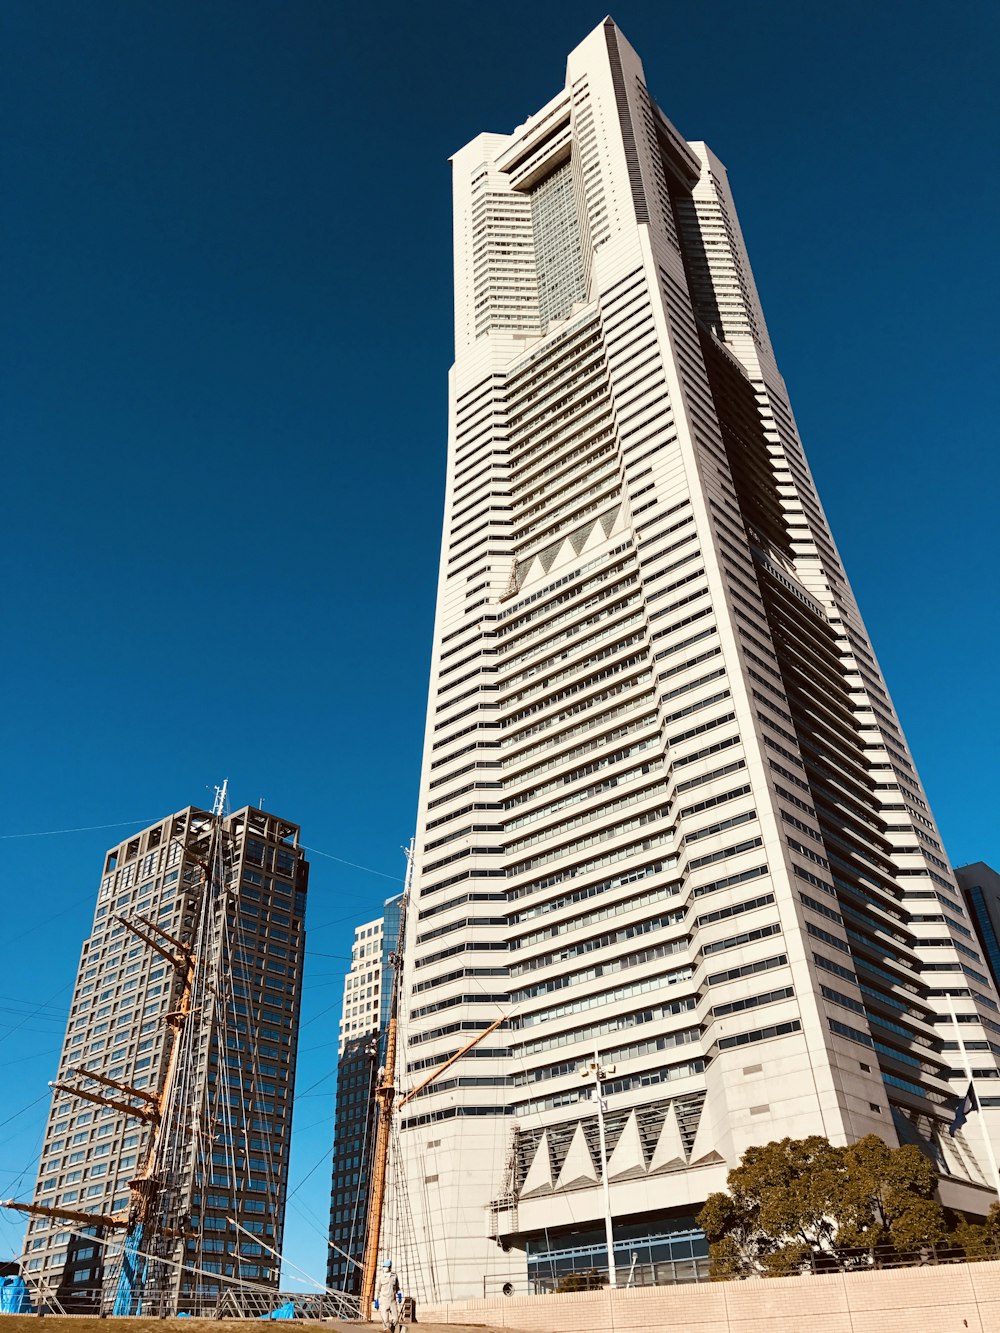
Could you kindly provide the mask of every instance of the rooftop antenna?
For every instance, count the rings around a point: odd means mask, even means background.
[[[212,811],[212,816],[224,816],[228,803],[228,778],[224,778],[222,785],[215,787],[215,796]]]

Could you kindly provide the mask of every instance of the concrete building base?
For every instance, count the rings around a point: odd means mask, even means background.
[[[641,1329],[649,1333],[836,1333],[986,1333],[1000,1333],[1000,1261],[871,1272],[713,1283],[698,1285],[609,1290],[545,1296],[493,1297],[419,1309],[419,1324],[468,1325],[546,1333],[614,1333]]]

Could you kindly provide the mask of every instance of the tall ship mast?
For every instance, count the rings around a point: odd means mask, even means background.
[[[286,1187],[308,873],[297,826],[251,806],[229,814],[224,782],[210,812],[190,807],[127,840],[106,856],[92,934],[85,941],[33,1199],[5,1203],[30,1217],[22,1269],[35,1305],[117,1315],[211,1313],[228,1287],[276,1292]]]
[[[433,1299],[436,1291],[433,1248],[416,1244],[411,1212],[400,1172],[396,1116],[410,1102],[483,1041],[506,1023],[510,1015],[505,1012],[426,1074],[402,1089],[405,1072],[397,1058],[400,1043],[401,993],[408,910],[414,869],[414,839],[407,853],[407,875],[399,911],[399,924],[396,948],[389,955],[389,1006],[382,1049],[384,1062],[377,1072],[374,1088],[376,1110],[360,1289],[360,1314],[363,1319],[372,1311],[380,1260],[393,1254],[404,1256],[412,1294],[423,1299]]]

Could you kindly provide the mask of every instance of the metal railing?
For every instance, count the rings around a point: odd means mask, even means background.
[[[838,1252],[815,1252],[783,1270],[760,1267],[757,1272],[741,1274],[712,1274],[710,1257],[703,1257],[641,1263],[634,1259],[630,1267],[620,1260],[618,1266],[618,1289],[725,1281],[740,1281],[750,1277],[762,1278],[861,1273],[904,1268],[1000,1261],[1000,1240],[981,1240],[966,1249],[953,1242],[922,1246],[919,1250],[900,1252],[886,1246]],[[608,1289],[607,1267],[597,1266],[534,1277],[529,1282],[529,1289],[534,1295],[565,1294],[580,1291]]]
[[[616,1260],[618,1288],[632,1288],[710,1282],[710,1261],[707,1256],[640,1262],[634,1254],[631,1260],[620,1254]],[[608,1286],[607,1266],[595,1265],[532,1278],[529,1286],[533,1295],[564,1294],[570,1292],[602,1289]]]
[[[243,1288],[231,1288],[224,1292],[211,1312],[216,1318],[262,1319],[275,1316],[292,1319],[360,1319],[360,1297],[343,1293],[270,1292]]]
[[[784,1273],[767,1271],[758,1275],[763,1277],[865,1272],[889,1269],[983,1262],[1000,1260],[1000,1242],[984,1240],[967,1250],[955,1242],[921,1246],[918,1250],[901,1252],[889,1247],[876,1247],[864,1250],[859,1249],[834,1253],[814,1252]]]

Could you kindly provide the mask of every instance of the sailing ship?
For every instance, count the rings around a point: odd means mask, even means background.
[[[103,1143],[136,1144],[138,1164],[119,1207],[90,1210],[69,1204],[79,1192],[61,1189],[69,1174],[40,1181],[31,1203],[9,1200],[4,1205],[30,1217],[28,1255],[23,1271],[31,1304],[38,1310],[89,1309],[108,1315],[266,1314],[288,1305],[311,1313],[352,1314],[356,1307],[319,1286],[318,1301],[277,1292],[281,1218],[286,1181],[307,868],[298,845],[298,827],[251,808],[227,812],[228,783],[218,787],[211,812],[188,809],[128,842],[120,866],[113,855],[106,866],[94,931],[83,952],[101,979],[104,955],[143,955],[160,966],[161,985],[149,985],[151,969],[138,957],[126,969],[146,976],[144,999],[158,991],[168,999],[130,1006],[109,987],[93,996],[137,1039],[116,1056],[110,1040],[75,1048],[89,1052],[107,1044],[106,1064],[71,1056],[70,1032],[57,1079],[50,1128],[98,1120]],[[32,1274],[32,1247],[66,1239],[68,1260],[85,1253],[97,1256],[83,1273],[89,1284],[56,1283],[51,1275]],[[90,969],[81,965],[69,1030],[90,1010]],[[143,1065],[159,1076],[147,1083]]]
[[[415,1253],[411,1224],[394,1148],[397,1112],[505,1021],[501,1017],[415,1085],[401,1093],[396,1058],[403,944],[412,870],[412,843],[391,972],[389,1016],[383,1042],[372,1044],[372,1059],[383,1061],[375,1080],[374,1142],[360,1296],[316,1283],[316,1294],[279,1292],[280,1220],[286,1180],[297,1003],[269,997],[253,970],[272,966],[272,948],[301,970],[307,868],[299,853],[297,828],[252,807],[229,815],[224,782],[210,812],[190,809],[131,839],[108,858],[91,936],[81,966],[54,1097],[36,1198],[1,1204],[31,1218],[22,1275],[26,1288],[6,1293],[12,1307],[120,1316],[202,1314],[356,1317],[370,1312],[383,1247]],[[136,1147],[138,1168],[127,1180],[127,1196],[107,1207],[77,1207],[78,1191],[63,1188],[71,1174],[44,1179],[62,1140],[51,1137],[64,1123],[75,1141],[109,1133],[73,1155],[79,1162],[108,1143]],[[128,1047],[103,1040],[77,1046],[70,1034],[82,1022],[92,1036],[93,999],[105,1000],[108,1022],[123,1020],[134,1040]],[[99,988],[111,953],[147,979],[134,1005]],[[66,1244],[60,1277],[31,1270],[35,1245]],[[278,1049],[267,1042],[284,1042],[289,1061],[282,1086],[274,1082]],[[163,980],[149,985],[155,961]],[[168,998],[160,1002],[142,1003],[157,992]]]

